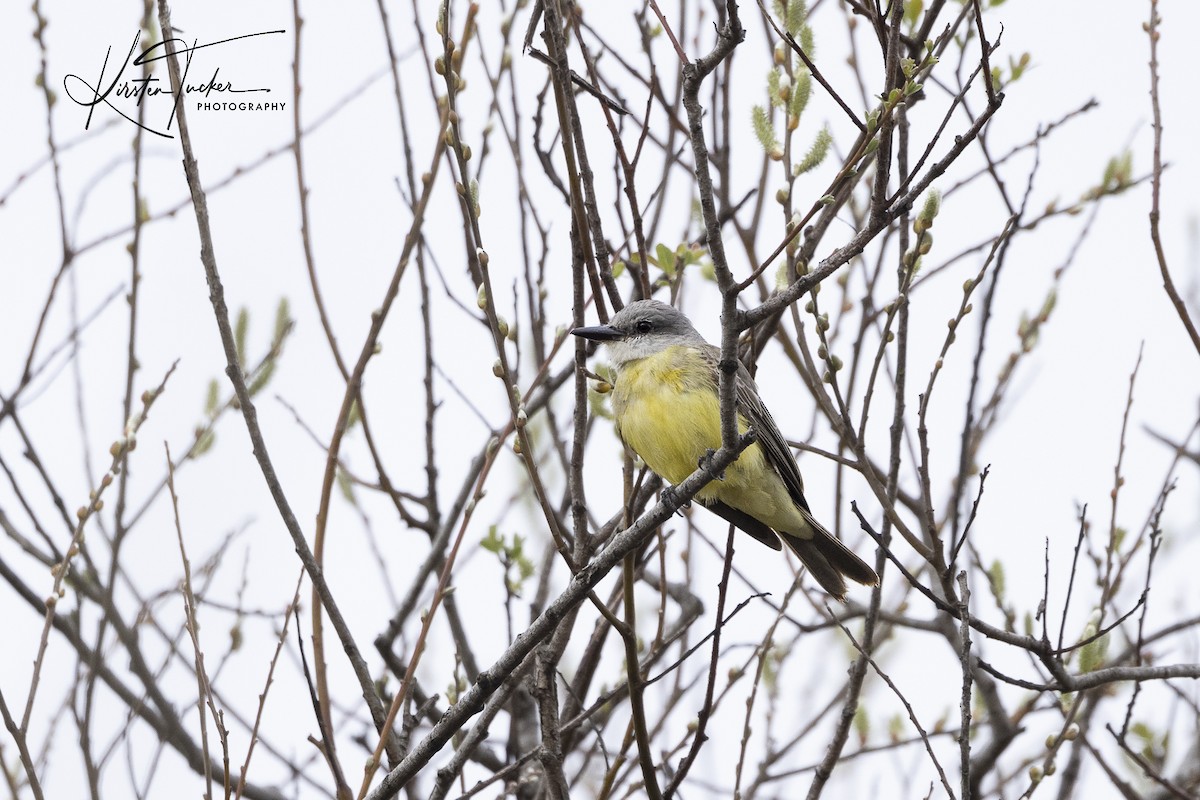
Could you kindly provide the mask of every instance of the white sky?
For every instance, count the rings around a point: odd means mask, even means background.
[[[1147,231],[1149,184],[1106,202],[1059,290],[1058,305],[982,458],[992,466],[976,541],[985,558],[1004,557],[1019,610],[1033,609],[1041,585],[1043,540],[1060,566],[1075,542],[1077,504],[1088,503],[1094,526],[1107,526],[1118,433],[1130,371],[1144,346],[1130,426],[1118,523],[1140,528],[1172,455],[1143,429],[1181,438],[1196,417],[1200,364],[1163,292]],[[1092,97],[1100,108],[1062,128],[1043,148],[1032,207],[1073,200],[1099,181],[1107,159],[1132,146],[1136,177],[1151,165],[1145,2],[1009,2],[988,15],[989,37],[1004,23],[1000,64],[1029,51],[1033,66],[1009,91],[988,135],[998,153]],[[321,439],[328,437],[341,399],[341,384],[316,319],[301,253],[294,165],[286,153],[223,190],[209,192],[217,254],[230,306],[251,308],[251,351],[265,348],[277,299],[287,295],[297,324],[276,378],[257,403],[272,456],[302,525],[311,532],[324,458],[277,396],[293,406]],[[411,220],[397,186],[405,171],[390,78],[376,81],[304,143],[316,263],[341,347],[356,355]],[[51,172],[44,165],[9,192],[46,155],[46,113],[36,78],[39,58],[27,5],[0,8],[5,80],[0,81],[5,146],[0,161],[0,390],[9,395],[20,377],[31,333],[61,258]],[[132,470],[135,508],[161,473],[163,439],[182,451],[201,416],[208,380],[222,377],[224,364],[199,261],[195,222],[189,207],[144,229],[138,386],[154,386],[176,358],[181,364],[144,429]],[[288,103],[279,113],[187,112],[203,178],[209,186],[292,137],[294,20],[288,4],[177,3],[173,23],[202,42],[259,31],[288,30],[198,54],[193,76],[271,89],[267,101]],[[227,553],[213,594],[232,598],[248,558],[247,607],[277,610],[288,602],[299,567],[253,460],[241,420],[230,414],[218,428],[216,450],[178,475],[192,564],[207,558],[230,530],[246,528]],[[82,470],[72,374],[58,359],[25,395],[22,420],[71,509],[82,502],[121,426],[127,307],[118,297],[86,332],[81,357],[93,475]],[[1178,287],[1195,297],[1200,261],[1197,239],[1200,115],[1195,112],[1193,32],[1200,27],[1200,4],[1163,1],[1162,98],[1165,123],[1164,244]],[[366,382],[374,426],[398,485],[421,486],[420,402],[415,393],[420,342],[415,270],[408,275]],[[387,65],[375,3],[305,6],[301,109],[307,124]],[[86,139],[62,155],[62,178],[72,242],[77,249],[129,224],[131,126],[102,107]],[[52,117],[59,146],[81,136],[86,114],[61,91],[65,74],[95,75],[109,45],[119,60],[133,41],[140,3],[47,3],[49,75],[59,98]],[[985,376],[993,376],[1013,344],[1020,310],[1036,312],[1082,221],[1055,221],[1013,247],[999,295]],[[367,540],[352,508],[335,502],[327,575],[365,650],[393,604],[377,569],[361,569]],[[1165,519],[1168,536],[1151,617],[1160,622],[1200,607],[1190,568],[1200,557],[1196,468],[1183,467]],[[434,280],[440,358],[454,360],[452,379],[501,425],[489,345]],[[521,276],[511,166],[497,130],[481,188],[483,238],[501,291]],[[128,545],[131,568],[146,591],[173,591],[179,553],[162,498]],[[444,381],[438,386],[444,503],[488,431]],[[995,234],[1005,218],[993,195],[979,192],[947,201],[934,229],[936,257]],[[10,608],[0,682],[11,706],[23,704],[40,623],[7,587],[0,607]],[[129,280],[128,233],[86,250],[74,264],[81,316]],[[921,386],[971,261],[914,305],[916,382]],[[551,308],[564,324],[570,316],[568,222],[535,162],[526,165],[551,222]],[[147,137],[144,191],[151,214],[173,207],[187,197],[176,141]],[[453,290],[469,301],[458,215],[443,184],[426,235]],[[432,148],[431,105],[419,53],[402,62],[418,174],[427,169]],[[268,625],[249,623],[254,637],[222,684],[242,707],[252,707],[273,643]],[[935,402],[954,422],[934,428],[934,445],[954,451],[970,335],[952,350]],[[607,517],[619,497],[616,442],[598,431],[587,487],[597,517]],[[820,66],[853,97],[844,59],[844,28],[831,6],[814,14]],[[785,433],[800,439],[812,424],[810,412],[787,413],[804,390],[794,378],[772,380],[767,360],[759,382]],[[372,499],[367,505],[399,595],[412,559],[393,513]],[[67,645],[52,636],[48,672],[35,712],[35,739],[43,735],[70,677]],[[273,690],[275,722],[315,731],[305,696],[291,664]],[[485,608],[500,597],[491,559],[466,554],[459,601]],[[922,659],[892,658],[892,676],[921,700],[929,719],[958,699],[920,695],[930,676]],[[772,554],[741,544],[738,564],[780,595],[791,574]],[[815,455],[801,459],[814,509],[830,506],[834,470]],[[476,154],[485,110],[482,75],[469,72],[465,121]],[[611,208],[609,137],[599,126],[589,135],[604,208]],[[582,4],[589,22],[624,30],[638,3]],[[525,139],[544,67],[513,54],[527,90],[521,100]],[[38,354],[58,345],[69,328],[68,293],[61,288]],[[397,49],[408,54],[416,43],[410,5],[388,6]],[[843,142],[849,125],[831,104],[817,97],[804,123],[814,132],[825,119]],[[512,482],[494,485],[477,516],[477,540],[509,500]],[[718,335],[716,305],[693,292],[686,308],[711,341]],[[327,650],[340,700],[352,705],[358,693],[336,645]],[[738,58],[759,59],[767,51],[755,6],[745,3],[749,37]],[[2,422],[0,453],[32,485],[11,422]],[[758,161],[747,110],[764,92],[746,68],[745,163]],[[728,630],[734,641],[758,642],[769,616],[748,614]],[[83,784],[73,764],[47,781],[55,796],[75,796]],[[201,634],[223,654],[231,618],[213,612]],[[939,120],[947,98],[937,90],[912,116],[924,127]],[[480,628],[480,659],[487,664],[503,645],[503,628]],[[5,540],[0,545],[42,592],[52,583]],[[74,728],[64,717],[54,757],[68,762]],[[688,201],[674,178],[680,223],[663,226],[660,238],[679,235]],[[372,474],[365,449],[355,441],[347,458],[364,475]],[[0,489],[0,508],[24,523],[7,482]],[[665,39],[656,40],[660,71],[676,63]],[[489,6],[482,11],[482,29],[495,32],[497,12]],[[864,486],[848,491],[863,507],[876,508]],[[834,226],[821,255],[851,234]],[[432,4],[423,3],[421,23],[432,38]],[[1067,630],[1078,630],[1090,609],[1077,607]],[[167,603],[164,624],[178,624],[179,603]],[[112,766],[105,779],[124,786],[124,766]],[[445,672],[428,667],[434,690],[443,691]],[[445,665],[450,655],[434,646],[428,663]],[[737,274],[747,272],[741,251],[730,248]],[[645,95],[631,89],[630,102],[640,113]],[[30,489],[43,514],[50,507],[43,493]],[[1197,660],[1193,644],[1171,660]],[[515,512],[503,521],[511,530],[525,520]],[[159,778],[152,796],[165,796],[168,779]],[[523,32],[528,9],[518,12],[515,30]],[[312,754],[300,735],[295,752]],[[159,98],[152,119],[166,118]]]

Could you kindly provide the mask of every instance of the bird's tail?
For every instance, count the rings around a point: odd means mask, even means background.
[[[813,577],[824,590],[839,600],[844,600],[847,588],[844,577],[861,584],[871,586],[878,584],[878,577],[874,570],[812,518],[810,514],[804,513],[805,520],[809,523],[813,534],[811,538],[805,538],[781,531],[780,536],[786,545],[798,556]]]

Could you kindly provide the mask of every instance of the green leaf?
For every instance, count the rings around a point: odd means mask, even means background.
[[[655,252],[657,264],[662,270],[670,276],[674,277],[676,273],[676,257],[675,252],[662,243],[656,245]]]
[[[1046,297],[1039,313],[1039,317],[1043,322],[1047,320],[1054,309],[1057,301],[1057,294],[1055,289],[1051,288]]]
[[[688,266],[701,263],[707,252],[698,245],[693,244],[691,245],[681,243],[676,250],[677,258],[681,261],[683,266]]]
[[[1115,181],[1115,176],[1117,168],[1117,159],[1114,157],[1109,159],[1105,166],[1102,178],[1102,186],[1108,187],[1110,185]]]
[[[357,505],[353,484],[348,474],[343,469],[338,468],[336,472],[336,480],[339,488],[345,500],[352,505]]]
[[[815,59],[815,44],[812,30],[810,26],[805,24],[800,27],[798,38],[799,42],[802,49],[811,61]]]
[[[860,702],[856,708],[854,715],[853,722],[856,733],[858,734],[860,747],[865,745],[869,739],[870,729],[870,719],[868,713],[866,704]]]
[[[774,284],[777,291],[781,291],[791,283],[790,276],[790,272],[788,263],[785,259],[779,265],[776,270],[774,278]]]
[[[1009,56],[1010,82],[1017,81],[1028,67],[1031,61],[1031,57],[1028,52],[1024,52],[1017,60]]]
[[[909,26],[910,30],[915,28],[924,9],[924,5],[923,0],[906,0],[903,15],[904,22]]]
[[[488,533],[480,543],[484,549],[497,555],[504,572],[505,586],[510,593],[519,596],[524,584],[536,572],[532,561],[525,553],[525,538],[519,534],[514,534],[510,543],[498,530],[494,524],[489,529]],[[512,567],[516,567],[516,576],[511,575]]]
[[[196,443],[191,452],[191,457],[196,458],[204,454],[210,450],[215,442],[215,433],[209,429],[205,429],[200,432]]]
[[[785,23],[787,31],[794,36],[799,33],[807,18],[807,9],[805,0],[790,0],[788,3]],[[805,47],[806,53],[809,48]]]
[[[1122,544],[1128,533],[1126,528],[1119,526],[1114,528],[1111,547],[1114,553],[1118,552]]]
[[[766,154],[774,160],[782,159],[782,150],[777,140],[776,135],[770,120],[767,110],[761,106],[755,105],[752,111],[752,123],[755,135]]]
[[[1132,179],[1133,163],[1133,155],[1131,150],[1126,150],[1122,155],[1118,161],[1116,179],[1117,177],[1118,186],[1123,188],[1129,185]]]
[[[782,75],[782,71],[778,68],[774,68],[768,72],[767,83],[767,87],[769,100],[772,106],[783,106],[783,101],[779,90]]]
[[[826,126],[819,132],[808,152],[794,170],[794,174],[799,175],[810,171],[820,165],[827,156],[832,140],[829,130]]]
[[[248,331],[249,317],[248,309],[245,307],[241,307],[238,312],[235,324],[234,336],[235,342],[235,349],[238,363],[244,370],[246,361],[246,340]]]
[[[987,573],[993,592],[998,599],[1003,602],[1005,595],[1006,582],[1005,579],[1005,572],[1002,564],[999,560],[995,560],[988,569]]]
[[[216,413],[219,400],[219,385],[216,379],[211,379],[208,385],[204,408],[205,414],[211,417]]]
[[[268,384],[272,377],[275,370],[276,362],[274,358],[266,360],[248,388],[248,392],[252,396],[256,395]]]
[[[913,223],[914,231],[918,234],[923,234],[931,228],[934,220],[940,211],[941,194],[937,190],[931,189],[926,195],[921,209]]]
[[[280,298],[276,311],[273,339],[273,347],[278,348],[293,323],[290,314],[288,298],[287,300],[286,296]]]
[[[770,693],[774,693],[779,685],[777,684],[779,660],[775,657],[775,648],[773,648],[762,658],[761,665],[761,679],[763,684]]]
[[[527,557],[523,557],[518,560],[517,564],[519,572],[520,580],[522,584],[535,573],[535,568],[533,562]]]
[[[799,119],[802,115],[808,103],[812,93],[812,78],[807,68],[802,68],[797,72],[788,107],[789,116]]]
[[[469,196],[474,216],[478,218],[481,214],[479,199],[479,188],[477,180],[471,180],[469,183]]]
[[[497,525],[490,525],[488,532],[481,541],[481,546],[483,549],[493,553],[498,554],[502,551],[504,544],[503,538],[499,535]]]
[[[1109,641],[1109,635],[1106,633],[1080,648],[1079,655],[1080,672],[1089,673],[1104,665],[1107,654]]]

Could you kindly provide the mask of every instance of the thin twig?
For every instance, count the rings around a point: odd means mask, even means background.
[[[1149,215],[1150,233],[1163,282],[1164,289],[1190,338],[1195,349],[1200,355],[1200,334],[1190,316],[1185,303],[1178,292],[1171,277],[1159,231],[1161,183],[1164,169],[1162,158],[1162,133],[1163,129],[1159,93],[1158,50],[1160,17],[1157,12],[1157,0],[1150,0],[1150,17],[1145,29],[1148,33],[1150,46],[1150,94],[1153,121],[1152,125],[1154,142],[1152,175],[1151,208]]]

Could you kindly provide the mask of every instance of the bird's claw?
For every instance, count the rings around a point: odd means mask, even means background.
[[[711,448],[706,450],[705,454],[698,460],[698,467],[707,471],[711,471],[713,461],[717,452]],[[725,473],[723,470],[712,475],[714,480],[725,481]]]
[[[691,505],[690,500],[682,501],[679,493],[676,487],[672,486],[666,486],[661,491],[661,497],[662,501],[670,505],[676,506],[675,513],[683,516],[683,510]]]

